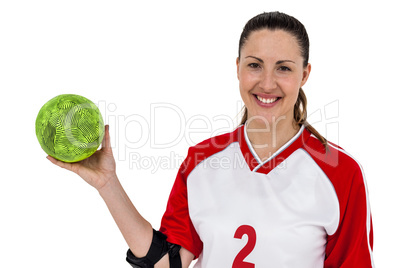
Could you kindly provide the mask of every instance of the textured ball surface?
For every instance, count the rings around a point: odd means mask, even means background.
[[[102,141],[104,133],[104,124],[101,113],[98,108],[93,102],[82,96],[71,94],[64,94],[55,97],[47,102],[40,110],[37,116],[35,125],[37,138],[43,150],[49,155],[59,160],[66,162],[75,162],[80,161],[92,155],[97,149]]]

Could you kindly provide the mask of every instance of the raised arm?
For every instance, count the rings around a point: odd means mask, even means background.
[[[151,246],[153,240],[154,232],[151,224],[142,217],[133,204],[122,187],[116,174],[116,166],[111,147],[110,142],[109,126],[105,126],[105,138],[102,143],[102,148],[96,152],[90,157],[82,161],[75,163],[66,163],[55,159],[49,156],[47,158],[54,164],[71,171],[77,174],[97,190],[107,206],[118,227],[127,243],[132,253],[138,258],[146,256]],[[188,267],[194,256],[188,251],[183,248],[179,251],[181,259],[182,267]],[[167,253],[154,267],[169,267],[169,259]]]

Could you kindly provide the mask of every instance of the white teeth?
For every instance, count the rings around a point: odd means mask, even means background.
[[[278,98],[275,98],[265,99],[257,95],[257,99],[262,102],[265,103],[271,103],[275,102]]]

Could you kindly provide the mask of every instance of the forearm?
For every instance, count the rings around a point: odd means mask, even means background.
[[[153,230],[151,224],[141,216],[132,203],[124,190],[117,177],[108,181],[108,183],[98,190],[103,199],[133,254],[139,258],[144,257],[149,251],[153,237]],[[180,251],[180,256],[182,267],[188,267],[194,257],[192,253],[182,247]],[[169,267],[169,255],[165,254],[155,265],[155,268],[162,268]]]
[[[108,183],[99,189],[99,193],[105,202],[110,212],[122,234],[133,254],[139,257],[145,256],[149,250],[153,235],[152,225],[142,217],[136,209],[124,190],[117,177],[116,178],[110,179]]]

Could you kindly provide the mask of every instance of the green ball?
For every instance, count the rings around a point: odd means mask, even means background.
[[[82,96],[71,94],[64,94],[55,97],[43,105],[37,116],[35,125],[37,138],[43,150],[49,155],[59,160],[66,162],[78,162],[92,155],[98,148],[102,141],[104,134],[104,124],[101,113],[98,108],[93,102]]]

